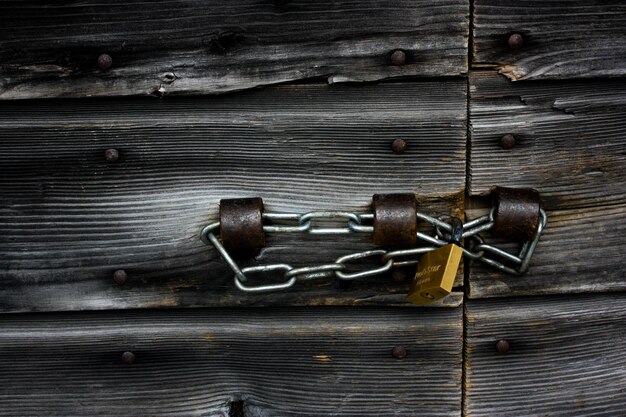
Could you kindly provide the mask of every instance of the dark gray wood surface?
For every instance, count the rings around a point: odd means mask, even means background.
[[[622,416],[626,407],[626,356],[623,351],[626,341],[626,294],[614,294],[485,300],[472,300],[466,303],[466,331],[464,397],[464,416],[516,416],[542,417],[547,416]],[[509,341],[509,351],[505,354],[496,351],[495,345],[500,338]]]
[[[471,265],[469,280],[469,298],[476,298],[547,294],[559,294],[589,292],[626,291],[624,246],[626,231],[626,209],[621,206],[596,207],[565,210],[556,210],[548,211],[548,225],[533,256],[529,272],[521,277],[505,274],[476,262]],[[506,244],[501,246],[514,252],[518,250],[517,245]]]
[[[473,5],[473,63],[475,67],[494,66],[512,80],[606,77],[626,75],[626,4],[620,0],[567,0],[547,1],[525,0],[474,0]],[[517,50],[508,47],[508,38],[513,32],[523,35],[523,46]]]
[[[0,416],[186,416],[228,416],[232,401],[243,401],[244,416],[409,416],[461,416],[462,309],[323,309],[206,310],[80,313],[37,315],[4,315],[0,320],[0,369],[4,378],[0,388]],[[392,357],[391,351],[397,345],[406,347],[408,354],[403,360]],[[129,366],[121,362],[121,353],[132,350],[136,362]]]
[[[470,132],[471,148],[468,171],[468,188],[470,195],[486,194],[493,185],[537,188],[541,193],[545,207],[552,209],[626,204],[626,80],[600,80],[572,82],[534,82],[514,83],[492,71],[477,71],[470,74]],[[498,141],[507,132],[516,136],[517,144],[513,149],[503,150]]]
[[[469,295],[473,298],[502,296],[625,290],[623,246],[624,242],[626,205],[626,140],[623,134],[626,129],[626,81],[614,80],[530,82],[514,83],[492,71],[477,71],[470,74],[470,154],[468,172],[468,189],[471,196],[486,195],[492,185],[537,188],[540,192],[549,216],[548,226],[535,254],[528,274],[521,277],[510,276],[475,264],[471,268]],[[518,141],[514,148],[505,150],[499,144],[500,136],[513,133]]]
[[[283,86],[211,98],[196,98],[42,101],[1,103],[0,108],[0,195],[0,310],[7,311],[70,310],[188,306],[302,304],[329,304],[398,303],[408,286],[384,276],[340,286],[334,279],[299,284],[293,291],[281,294],[245,296],[233,286],[232,273],[216,252],[199,241],[201,227],[217,219],[217,204],[220,198],[263,196],[267,210],[305,212],[314,208],[368,212],[373,193],[415,192],[420,199],[420,210],[433,214],[462,213],[465,182],[466,114],[466,82],[462,80],[367,85],[317,85]],[[320,237],[297,235],[271,236],[267,246],[247,261],[259,263],[285,262],[298,266],[328,262],[348,253],[372,248],[369,235]],[[130,279],[123,287],[116,286],[110,277],[118,267],[126,270]],[[406,139],[409,149],[402,155],[395,155],[389,146],[395,138]],[[105,148],[119,148],[120,161],[108,164],[103,156]]]
[[[268,2],[192,1],[155,1],[148,3],[86,1],[82,2],[34,1],[3,3],[0,9],[0,100],[40,97],[65,97],[218,93],[295,80],[323,77],[331,83],[350,81],[373,81],[392,77],[460,75],[467,72],[467,49],[469,29],[469,2],[465,0],[441,0],[436,5],[426,0],[410,1],[326,1],[304,2],[272,1]],[[101,53],[107,53],[114,59],[111,68],[105,72],[98,69],[97,60]],[[390,55],[396,50],[404,51],[407,58],[404,66],[391,65]]]

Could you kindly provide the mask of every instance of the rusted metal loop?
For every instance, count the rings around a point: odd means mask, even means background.
[[[296,283],[296,277],[290,278],[284,282],[280,283],[254,286],[245,286],[235,274],[234,282],[239,290],[247,292],[264,292],[285,289],[289,288]],[[268,265],[264,265],[248,267],[244,268],[241,270],[244,275],[259,272],[269,272],[279,270],[285,271],[286,273],[294,268],[287,264],[270,264]]]
[[[410,193],[404,194],[377,194],[373,196],[374,231],[373,240],[374,244],[381,246],[390,246],[394,247],[415,245],[417,241],[417,203],[414,194]]]
[[[538,191],[530,188],[522,188],[494,187],[492,193],[494,209],[493,216],[494,224],[491,229],[491,233],[496,236],[518,241],[528,241],[533,239],[537,232],[540,222],[541,199]]]
[[[263,224],[263,202],[261,198],[240,198],[236,199],[224,199],[220,200],[220,235],[221,241],[224,247],[232,251],[250,249],[257,249],[265,246],[265,234]]]

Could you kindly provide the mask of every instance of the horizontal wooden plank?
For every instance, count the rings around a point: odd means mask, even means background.
[[[473,5],[473,65],[478,66],[497,66],[502,74],[513,80],[580,78],[588,78],[626,75],[626,4],[619,0],[561,0],[545,2],[530,0],[474,0]],[[514,49],[509,46],[509,37],[513,34],[521,34],[523,41],[522,46]]]
[[[483,266],[477,261],[471,265],[469,280],[469,297],[474,298],[569,293],[619,291],[626,290],[626,280],[624,280],[624,259],[623,248],[626,231],[626,210],[624,206],[609,206],[602,208],[587,208],[567,210],[548,211],[548,224],[532,259],[530,270],[525,276],[511,276]],[[507,250],[516,251],[515,245],[503,245]]]
[[[324,309],[183,310],[167,312],[114,312],[35,315],[4,315],[0,323],[0,365],[5,383],[0,387],[1,416],[153,416],[201,416],[228,415],[232,402],[243,401],[243,416],[395,416],[400,415],[461,416],[462,309]],[[407,352],[406,358],[396,359],[390,353],[395,346],[403,346]],[[121,354],[126,351],[134,352],[135,362],[130,365],[122,363]]]
[[[16,2],[0,4],[0,99],[60,97],[190,94],[218,93],[289,81],[320,77],[327,78],[330,83],[352,81],[371,81],[394,77],[421,76],[456,76],[467,72],[467,47],[469,31],[469,0],[443,0],[434,5],[428,0],[404,1],[318,1],[314,2],[198,1],[153,1],[148,8],[144,3],[118,2],[114,5],[91,0],[79,2]],[[105,52],[112,58],[112,66],[105,72],[98,67],[98,57]],[[404,51],[405,65],[392,65],[391,54],[397,50]]]
[[[545,207],[552,209],[626,204],[626,138],[623,133],[626,129],[626,80],[602,80],[571,82],[538,82],[512,83],[492,71],[472,72],[470,79],[470,133],[471,147],[468,182],[470,195],[486,194],[493,185],[536,188],[541,192]],[[499,138],[508,133],[515,135],[517,143],[512,149],[502,149]]]
[[[420,199],[421,210],[432,214],[459,213],[463,210],[466,133],[466,82],[458,80],[360,86],[348,85],[317,85],[283,86],[216,97],[77,101],[5,102],[0,105],[0,196],[0,280],[0,311],[63,310],[195,306],[397,303],[409,284],[393,282],[388,275],[342,285],[332,279],[299,283],[293,290],[282,294],[245,296],[233,286],[232,273],[215,251],[202,243],[198,235],[203,226],[217,219],[217,205],[220,198],[262,196],[269,211],[305,212],[316,208],[368,212],[373,193],[414,192]],[[246,263],[284,262],[297,266],[329,262],[348,253],[373,248],[370,236],[311,236],[283,234],[270,236],[268,245]],[[120,288],[113,284],[112,273],[119,268],[127,270],[128,282]],[[406,153],[398,156],[391,151],[391,142],[400,137],[409,144]],[[121,157],[116,163],[106,163],[103,150],[117,147]]]
[[[626,407],[626,351],[626,296],[622,294],[603,294],[601,295],[484,300],[472,300],[466,304],[466,349],[464,392],[464,416],[556,416],[622,416]],[[510,350],[506,353],[497,353],[495,346],[498,340],[508,340]]]

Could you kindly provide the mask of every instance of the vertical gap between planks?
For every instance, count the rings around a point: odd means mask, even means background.
[[[465,193],[466,197],[465,208],[467,207],[469,200],[469,191],[471,187],[471,174],[470,170],[471,158],[471,120],[470,103],[471,105],[470,73],[473,62],[473,55],[474,41],[473,36],[474,28],[473,24],[474,20],[474,0],[469,0],[468,45],[467,47],[468,71],[466,79],[466,101],[467,105],[466,112],[466,160],[465,183]],[[463,298],[462,309],[463,309],[462,320],[462,341],[461,386],[461,393],[460,416],[466,417],[465,406],[466,402],[467,356],[467,308],[466,303],[468,299],[471,262],[467,259],[464,266]]]

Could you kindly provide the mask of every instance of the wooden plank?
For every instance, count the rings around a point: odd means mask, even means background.
[[[368,212],[372,194],[384,192],[415,192],[421,200],[421,210],[433,214],[463,212],[466,133],[466,81],[456,80],[362,86],[344,85],[317,85],[283,86],[217,97],[193,98],[7,102],[0,104],[0,193],[3,197],[0,203],[0,311],[23,311],[138,308],[142,307],[398,303],[408,286],[383,276],[339,286],[337,280],[310,281],[282,294],[244,295],[233,287],[232,273],[215,251],[199,241],[200,228],[216,219],[219,198],[263,196],[268,211],[304,212],[316,208]],[[251,263],[285,262],[298,266],[331,261],[342,255],[372,248],[369,235],[321,237],[282,234],[271,236],[267,247],[246,262]],[[406,139],[409,148],[403,155],[394,155],[389,146],[396,137]],[[130,279],[123,287],[114,286],[111,277],[117,268],[125,269]],[[120,158],[117,163],[106,163],[103,151],[108,148],[119,148]],[[458,296],[448,303],[458,305]]]
[[[477,261],[471,265],[469,280],[469,298],[478,298],[546,294],[558,294],[591,292],[626,291],[626,280],[624,280],[624,258],[623,249],[626,232],[626,209],[622,206],[608,206],[606,207],[548,211],[548,224],[532,259],[530,270],[526,275],[518,276],[508,275],[484,266]],[[514,245],[501,245],[514,252],[518,250]]]
[[[626,129],[626,80],[601,80],[574,82],[538,82],[512,83],[492,71],[472,72],[470,79],[470,123],[471,147],[468,184],[470,195],[486,194],[493,185],[537,188],[542,194],[545,206],[550,209],[614,205],[626,205],[626,138],[623,133]],[[508,133],[515,135],[518,143],[513,149],[503,150],[499,144],[500,137]]]
[[[90,0],[79,2],[35,2],[3,3],[0,7],[0,44],[1,70],[0,99],[60,97],[189,94],[211,94],[316,77],[327,78],[330,83],[352,81],[371,81],[394,77],[421,76],[456,76],[467,72],[467,48],[469,29],[469,0],[442,0],[435,5],[429,0],[352,2],[346,1],[287,2],[215,1],[153,1],[148,8],[144,3],[121,2],[114,5]],[[112,56],[112,65],[108,71],[100,70],[96,61],[103,52]],[[391,65],[391,54],[397,50],[405,51],[406,65]]]
[[[500,72],[513,80],[609,77],[626,75],[626,4],[619,0],[567,0],[544,2],[529,0],[476,0],[473,4],[473,66],[497,66]],[[508,39],[514,32],[523,36],[523,47],[512,50],[508,45]]]
[[[556,416],[612,416],[623,415],[626,405],[626,349],[626,298],[624,294],[603,294],[599,295],[470,301],[466,305],[466,318],[467,328],[464,391],[464,416]],[[509,353],[497,353],[495,343],[502,339],[509,341]]]
[[[204,310],[182,310],[170,312],[114,312],[35,315],[3,315],[0,324],[1,366],[4,382],[0,388],[0,416],[146,416],[189,416],[228,415],[231,402],[243,401],[243,416],[395,416],[400,415],[461,416],[462,309],[324,309]],[[409,354],[401,360],[391,356],[394,346],[404,346]],[[133,351],[136,361],[130,366],[120,361],[123,351]]]

